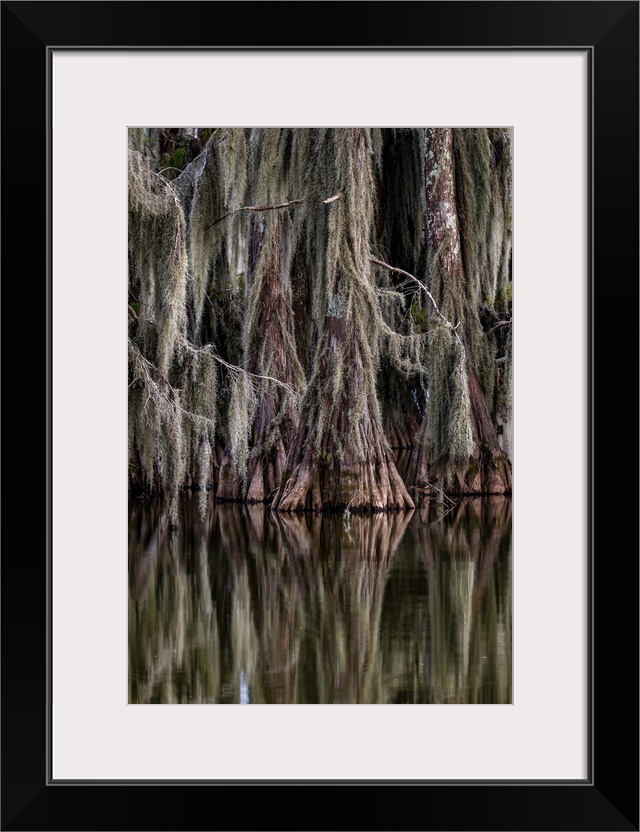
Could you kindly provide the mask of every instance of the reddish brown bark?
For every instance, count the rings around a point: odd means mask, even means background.
[[[246,484],[234,469],[231,447],[227,447],[221,465],[217,499],[221,501],[246,499],[249,503],[264,502],[272,498],[280,483],[289,446],[298,426],[298,418],[294,402],[280,385],[266,381],[262,383],[260,398],[251,429],[252,451],[248,462]],[[269,376],[293,386],[297,384],[294,363],[298,360],[289,350],[294,341],[292,313],[282,276],[281,247],[282,222],[274,214],[270,239],[263,251],[264,224],[256,220],[253,224],[251,261],[254,273],[261,258],[266,257],[260,295],[256,300],[259,305],[259,317],[249,350],[247,370],[255,375],[263,375],[265,350],[268,350]],[[289,349],[286,343],[284,335],[288,335]]]
[[[414,437],[419,430],[420,426],[420,421],[411,414],[403,420],[395,420],[387,425],[385,433],[387,441],[390,447],[396,450],[403,449],[410,449],[413,447]]]
[[[320,348],[321,353],[319,370],[312,383],[326,396],[324,405],[332,415],[332,421],[325,426],[320,449],[316,447],[311,431],[318,410],[314,390],[310,390],[302,413],[300,427],[287,459],[287,476],[274,500],[273,508],[280,511],[323,510],[348,507],[353,510],[379,510],[414,508],[413,503],[385,445],[382,429],[371,407],[367,406],[358,424],[361,443],[365,451],[364,458],[359,458],[349,445],[349,411],[357,388],[364,389],[367,382],[360,348],[347,318],[326,315]],[[351,370],[352,386],[342,389],[336,402],[323,390],[333,375],[337,350],[344,350]],[[334,437],[342,438],[343,459],[338,456]]]
[[[448,472],[448,480],[445,487],[446,464],[434,461],[429,440],[428,415],[424,417],[412,453],[407,479],[417,503],[422,503],[434,496],[429,486],[429,482],[453,495],[510,494],[512,487],[512,469],[510,460],[499,445],[497,433],[487,406],[485,397],[475,373],[469,372],[468,379],[474,447],[474,452],[468,465],[461,467],[452,474]]]
[[[432,495],[429,488],[430,476],[429,470],[430,456],[430,446],[427,415],[425,414],[415,438],[407,471],[406,480],[416,505],[424,505]]]
[[[511,462],[500,446],[495,426],[488,409],[485,397],[477,377],[471,372],[468,376],[470,399],[471,403],[473,432],[481,481],[481,494],[504,494],[511,493],[512,482],[511,475]]]
[[[341,193],[342,199],[324,205],[322,210],[340,212],[341,222],[329,223],[330,234],[343,234],[344,238],[331,240],[331,246],[340,254],[321,277],[328,293],[326,314],[320,324],[315,371],[305,398],[298,431],[287,458],[285,474],[271,507],[279,511],[328,510],[348,507],[357,511],[380,511],[410,508],[414,505],[386,447],[375,398],[375,373],[367,346],[362,340],[362,321],[372,314],[366,302],[354,295],[352,274],[369,275],[369,237],[372,212],[366,201],[370,196],[371,176],[366,130],[343,130],[338,138],[340,152],[344,152],[353,171],[353,179],[338,180],[330,192]],[[334,391],[332,381],[336,376],[345,378],[340,390]],[[354,402],[359,402],[357,415],[352,412]],[[375,322],[371,317],[371,332]]]
[[[362,461],[349,449],[345,449],[343,460],[336,459],[331,438],[332,433],[346,437],[348,430],[346,419],[349,404],[348,398],[344,401],[333,423],[327,427],[321,449],[317,451],[308,431],[310,416],[309,409],[303,411],[300,430],[287,459],[286,477],[274,500],[272,507],[280,511],[327,510],[345,508],[355,511],[380,511],[415,507],[389,453],[386,449],[381,428],[370,412],[366,413],[359,426],[362,442],[367,452]]]
[[[425,414],[412,455],[408,479],[419,502],[423,502],[431,494],[429,482],[451,494],[511,494],[511,463],[499,444],[497,433],[481,386],[474,372],[468,368],[467,376],[474,450],[467,464],[452,464],[450,460],[434,458],[433,443],[429,441],[429,416]],[[426,133],[426,150],[425,169],[427,189],[428,228],[428,247],[432,255],[434,271],[442,275],[443,285],[439,286],[437,301],[442,311],[449,316],[454,308],[461,324],[457,332],[468,353],[470,338],[468,327],[470,317],[465,315],[464,301],[467,291],[460,239],[460,230],[457,209],[453,156],[453,129],[428,129]]]

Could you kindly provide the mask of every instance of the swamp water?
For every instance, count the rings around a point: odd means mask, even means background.
[[[510,703],[512,699],[512,575],[510,498],[469,498],[447,512],[440,508],[364,516],[275,514],[265,507],[234,504],[215,505],[210,494],[205,521],[200,518],[197,495],[182,498],[180,531],[163,530],[157,503],[131,500],[129,520],[129,703],[284,703],[391,703]]]

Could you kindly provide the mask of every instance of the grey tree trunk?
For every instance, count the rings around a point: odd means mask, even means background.
[[[443,314],[453,323],[457,323],[458,345],[455,333],[450,333],[451,347],[464,357],[455,367],[464,373],[463,390],[457,390],[451,363],[445,364],[444,379],[437,396],[450,399],[446,408],[444,402],[434,402],[435,390],[431,389],[431,406],[427,409],[419,434],[420,440],[413,452],[409,477],[417,495],[428,494],[429,481],[450,494],[502,494],[511,492],[511,462],[501,448],[482,388],[474,372],[469,368],[466,356],[470,350],[473,336],[471,307],[473,292],[464,270],[456,195],[452,129],[435,128],[426,130],[425,155],[425,175],[427,198],[427,228],[432,292]],[[471,441],[467,453],[453,453],[454,441],[448,442],[447,432],[461,431],[460,425],[466,421]]]

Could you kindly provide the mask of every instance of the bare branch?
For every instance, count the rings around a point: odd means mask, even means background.
[[[233,373],[239,373],[253,379],[264,380],[270,381],[283,388],[290,396],[296,400],[298,399],[298,395],[294,389],[287,383],[281,381],[271,376],[255,374],[248,371],[237,365],[233,365],[227,362],[215,353],[211,344],[198,349],[192,347],[188,344],[194,352],[208,352],[214,359]]]
[[[491,328],[484,333],[486,335],[490,334],[499,328],[506,326],[512,326],[512,319],[507,320],[499,321]]]
[[[428,485],[430,489],[434,489],[440,493],[447,501],[453,505],[456,505],[455,501],[454,501],[440,489],[432,483],[430,482]]]
[[[427,489],[434,489],[440,493],[444,499],[448,501],[452,506],[452,507],[456,505],[456,502],[449,497],[446,493],[430,482],[426,482],[423,486],[414,486],[408,489],[409,491],[418,492],[420,491],[424,493]]]
[[[154,171],[150,171],[153,175],[158,177],[163,183],[170,192],[177,206],[180,210],[180,202],[178,196],[173,188],[170,183],[170,181],[160,174]]]
[[[456,330],[459,325],[459,321],[454,327],[440,311],[432,295],[425,285],[418,278],[402,269],[394,267],[374,257],[369,257],[370,261],[379,266],[388,270],[402,275],[416,283],[424,292],[430,300],[437,315],[453,333],[462,346],[462,342]]]
[[[215,306],[209,295],[206,291],[204,286],[198,281],[187,271],[185,274],[188,279],[189,279],[200,288],[205,296],[209,302],[213,310],[215,311]]]
[[[302,203],[304,199],[297,199],[275,205],[256,205],[244,206],[233,211],[229,212],[216,220],[204,229],[204,231],[208,230],[225,219],[233,215],[242,211],[262,211],[279,209]]]
[[[305,200],[301,199],[297,199],[274,205],[260,205],[248,206],[240,210],[262,211],[278,209],[301,203]]]
[[[148,394],[144,407],[146,407],[152,397],[156,403],[160,401],[171,410],[180,412],[197,424],[208,424],[215,427],[215,422],[207,417],[194,413],[183,408],[164,391],[151,374],[155,374],[159,380],[175,398],[177,392],[153,363],[146,359],[138,347],[132,340],[128,339],[129,349],[138,361],[138,365],[143,374],[145,386]]]
[[[204,232],[231,216],[242,211],[253,211],[260,212],[270,210],[276,210],[303,203],[304,199],[300,198],[273,205],[254,205],[244,206],[229,212],[216,220],[204,229]],[[329,204],[341,198],[341,194],[339,193],[323,201],[323,204]]]

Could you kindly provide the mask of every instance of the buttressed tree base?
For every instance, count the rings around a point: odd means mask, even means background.
[[[183,489],[197,489],[203,513],[208,489],[217,499],[264,503],[277,512],[343,510],[369,512],[410,509],[429,500],[460,494],[510,494],[512,325],[511,306],[511,132],[504,128],[286,128],[150,128],[129,130],[129,494],[160,497],[170,524],[178,523],[178,497]],[[396,464],[399,448],[411,453],[402,477]]]

